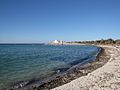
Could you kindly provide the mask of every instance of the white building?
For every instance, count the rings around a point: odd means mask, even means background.
[[[58,44],[61,42],[57,40],[54,40],[53,43]]]
[[[53,41],[48,44],[59,45],[63,45],[65,43],[61,40],[55,40]]]

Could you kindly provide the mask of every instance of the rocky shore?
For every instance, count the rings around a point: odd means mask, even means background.
[[[48,79],[47,79],[40,83],[41,82],[37,83],[38,82],[31,84],[27,84],[25,85],[21,88],[13,88],[10,90],[49,90],[51,89],[62,85],[71,82],[72,80],[76,80],[76,79],[81,77],[84,76],[88,75],[90,73],[98,68],[99,68],[105,64],[107,63],[107,62],[110,58],[109,48],[105,47],[103,47],[102,46],[101,51],[97,56],[96,60],[95,60],[92,62],[90,62],[86,64],[81,66],[82,65],[75,67],[74,67],[70,70],[64,73],[61,73],[54,76]],[[32,81],[35,82],[35,80]],[[59,89],[62,90],[62,89],[59,88]]]
[[[99,46],[103,48],[104,48],[105,52],[104,52],[106,56],[105,57],[101,55],[102,58],[98,60],[97,61],[92,63],[91,65],[94,65],[95,68],[97,66],[101,67],[97,69],[92,72],[87,73],[86,75],[78,78],[74,80],[69,83],[63,85],[59,87],[52,89],[53,90],[120,90],[120,47],[118,46]]]

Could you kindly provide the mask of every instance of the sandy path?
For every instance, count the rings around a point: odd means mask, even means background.
[[[110,60],[103,66],[100,68],[99,68],[96,70],[90,73],[86,76],[81,77],[72,81],[71,82],[56,88],[52,89],[53,90],[120,90],[120,47],[106,46],[100,46],[104,48],[105,47],[107,47],[108,48],[106,52],[107,54],[108,52],[111,56]]]

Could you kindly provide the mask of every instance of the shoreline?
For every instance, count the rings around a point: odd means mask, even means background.
[[[70,69],[67,73],[61,74],[59,74],[50,78],[46,80],[43,81],[41,85],[35,84],[30,85],[20,88],[17,89],[13,88],[13,90],[27,90],[27,89],[31,90],[35,89],[34,90],[40,89],[38,90],[49,90],[53,88],[58,87],[67,83],[71,82],[71,81],[83,76],[88,75],[86,74],[90,73],[98,68],[102,66],[106,63],[109,58],[105,59],[106,58],[105,49],[103,48],[101,48],[101,52],[97,55],[96,60],[93,61],[88,63],[81,66],[80,65],[76,67],[71,70]],[[104,59],[104,61],[100,61],[103,59]],[[101,63],[102,62],[104,63]]]
[[[68,83],[61,86],[57,87],[51,90],[119,90],[120,88],[120,46],[114,46],[102,45],[98,45],[101,47],[106,49],[108,51],[106,52],[109,56],[109,58],[107,62],[101,67],[95,70],[92,70],[94,71],[89,73],[85,76],[83,76],[76,79]]]
[[[109,55],[106,55],[104,50],[106,49],[102,48],[101,47],[101,52],[97,55],[96,60],[92,61],[81,66],[80,65],[77,67],[69,71],[64,75],[60,77],[60,76],[55,78],[58,78],[54,80],[43,84],[43,85],[38,87],[37,89],[44,90],[49,90],[55,87],[58,87],[67,83],[71,82],[71,81],[83,76],[85,76],[98,68],[99,68],[105,64],[105,62],[106,64],[108,59],[109,61],[109,57],[106,57]]]

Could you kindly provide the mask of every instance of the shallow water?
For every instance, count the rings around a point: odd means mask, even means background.
[[[2,45],[1,43],[0,48],[0,90],[3,89],[7,88],[12,84],[10,83],[27,80],[33,78],[39,78],[46,77],[56,72],[57,69],[62,68],[69,68],[76,64],[81,63],[91,57],[95,56],[98,51],[98,48],[94,46],[89,46],[71,45],[59,45],[59,46],[40,44],[10,44]]]

